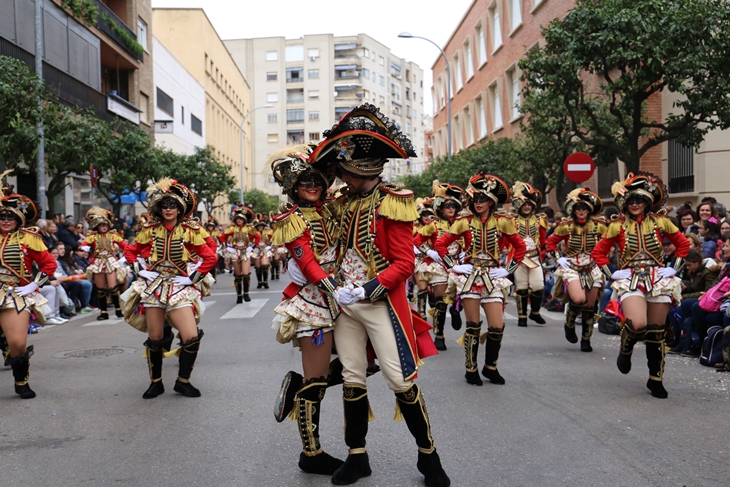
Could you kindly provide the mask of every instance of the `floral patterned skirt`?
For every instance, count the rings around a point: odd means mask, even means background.
[[[158,279],[151,281],[142,278],[136,280],[120,297],[124,314],[125,321],[140,331],[147,332],[147,326],[144,312],[146,307],[164,308],[166,312],[191,306],[197,325],[200,321],[205,308],[201,298],[201,292],[193,285],[177,286],[165,279]]]
[[[622,279],[614,281],[611,286],[614,291],[614,295],[621,301],[628,297],[637,296],[644,297],[648,303],[672,303],[677,304],[681,302],[681,279],[675,276],[671,277],[661,277],[657,271],[662,267],[655,266],[648,268],[647,281],[651,280],[651,286],[640,281],[636,285],[632,285],[634,273],[632,269],[632,278],[628,279]]]
[[[97,274],[101,273],[104,274],[115,273],[118,282],[125,282],[127,275],[127,271],[125,266],[120,264],[114,255],[110,254],[104,255],[96,255],[93,262],[89,264],[86,271],[87,279],[93,282],[93,274]]]
[[[507,278],[502,278],[492,279],[493,289],[489,292],[486,284],[480,276],[476,278],[470,289],[464,289],[470,275],[456,273],[452,271],[449,274],[449,286],[447,289],[446,294],[453,292],[458,293],[461,299],[479,299],[481,303],[489,303],[498,302],[505,303],[508,297],[509,290],[512,285],[512,281]]]
[[[7,283],[3,283],[0,287],[0,309],[15,309],[19,315],[23,311],[28,311],[35,322],[41,325],[45,323],[46,316],[52,312],[47,299],[37,290],[36,290],[22,297],[10,291],[14,288]]]
[[[444,285],[448,283],[448,273],[442,264],[433,261],[429,264],[426,264],[425,261],[420,261],[417,267],[417,271],[420,275],[419,280],[430,284],[431,285]]]

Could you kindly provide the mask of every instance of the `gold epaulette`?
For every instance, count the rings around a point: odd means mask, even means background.
[[[159,218],[152,216],[145,224],[144,222],[143,228],[153,228],[160,225],[161,223],[160,219]]]
[[[623,219],[612,219],[611,223],[608,226],[605,236],[605,238],[614,238],[621,234]]]
[[[42,252],[48,250],[43,241],[41,235],[35,231],[39,229],[36,227],[29,227],[27,228],[23,228],[20,230],[22,234],[22,238],[21,243],[27,247],[35,251]]]
[[[659,213],[650,213],[650,215],[655,221],[658,228],[666,234],[672,234],[677,232],[680,230],[674,224],[669,217],[663,214]]]
[[[190,217],[184,220],[183,220],[181,224],[186,227],[195,230],[200,229],[201,227],[199,219],[196,217]]]
[[[573,222],[572,218],[567,220],[564,220],[556,226],[554,233],[555,235],[562,236],[569,235],[571,232],[571,226]]]
[[[497,221],[497,228],[502,234],[509,235],[515,234],[517,231],[517,224],[514,219],[514,215],[504,211],[500,211],[495,213],[495,217]]]
[[[408,222],[412,222],[418,220],[419,216],[416,207],[413,192],[403,188],[399,185],[392,185],[388,183],[380,185],[379,189],[385,193],[379,207],[379,214],[384,217],[395,221]]]
[[[277,215],[276,223],[276,227],[273,234],[272,243],[276,245],[284,245],[293,241],[302,236],[307,229],[307,225],[303,218],[295,210],[299,207],[294,205],[286,214]]]
[[[145,224],[142,229],[137,235],[135,241],[136,243],[145,244],[151,242],[152,238],[152,232],[154,227],[151,227]]]
[[[460,235],[464,233],[469,229],[471,218],[469,217],[461,217],[456,219],[454,223],[450,226],[449,233],[455,235]]]
[[[206,243],[205,239],[209,236],[206,230],[202,228],[199,224],[191,226],[187,225],[187,220],[181,224],[183,228],[186,232],[187,237],[186,241],[191,244],[196,246],[205,245]]]
[[[426,225],[421,226],[418,230],[418,234],[419,234],[425,237],[429,237],[431,236],[438,231],[436,224],[433,222]]]

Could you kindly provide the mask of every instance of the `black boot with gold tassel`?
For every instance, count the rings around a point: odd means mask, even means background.
[[[298,465],[302,471],[313,474],[332,475],[344,462],[324,452],[319,442],[319,423],[321,402],[325,395],[327,384],[326,377],[307,380],[296,394],[297,423],[303,446]]]
[[[488,329],[485,347],[485,364],[482,370],[482,375],[492,383],[497,384],[505,384],[505,380],[500,374],[497,368],[497,363],[501,346],[501,342],[503,337],[503,329],[489,327]]]
[[[571,343],[578,343],[578,338],[575,329],[575,322],[578,315],[581,311],[582,307],[571,302],[566,303],[567,308],[565,317],[566,319],[564,329],[566,339]]]
[[[120,305],[120,285],[116,285],[111,291],[111,300],[115,308],[116,317],[120,317],[120,318],[124,316]]]
[[[426,487],[446,487],[450,486],[450,481],[441,464],[432,435],[430,421],[424,397],[418,386],[414,384],[404,391],[396,392],[396,420],[404,419],[418,447],[418,457],[417,468],[424,475]]]
[[[433,310],[434,340],[435,348],[440,351],[444,351],[447,350],[444,337],[444,330],[446,315],[447,305],[444,300],[443,296],[435,297],[435,306]]]
[[[647,383],[647,387],[651,392],[652,396],[658,398],[667,398],[668,394],[663,385],[663,376],[665,361],[665,352],[664,325],[648,325],[646,329],[646,337],[645,341],[647,361],[650,377]]]
[[[516,304],[518,315],[518,326],[523,327],[527,327],[527,309],[529,297],[529,289],[524,289],[522,290],[516,290],[515,293]]]
[[[587,306],[587,305],[582,308],[582,319],[581,350],[583,352],[593,352],[590,342],[592,336],[595,320],[595,310],[594,306]]]
[[[345,421],[345,442],[349,448],[348,456],[344,463],[334,473],[331,480],[334,485],[349,485],[364,477],[370,476],[372,473],[366,448],[366,439],[368,428],[368,422],[370,418],[370,411],[366,387],[354,384],[350,385],[346,384],[343,387],[343,405]]]
[[[259,289],[263,288],[263,284],[262,269],[261,267],[255,267],[255,271],[257,280],[257,289]]]
[[[621,373],[628,374],[631,369],[631,357],[633,350],[635,344],[645,338],[646,334],[646,330],[644,329],[636,331],[630,319],[627,319],[621,330],[620,337],[620,352],[617,361],[617,367]]]
[[[531,310],[529,315],[529,319],[536,322],[538,324],[545,325],[546,323],[545,319],[541,316],[540,311],[541,306],[543,297],[543,289],[538,291],[531,291],[529,298]]]
[[[236,291],[237,299],[236,304],[241,304],[243,301],[242,288],[243,280],[243,276],[238,275],[234,275],[234,286]]]
[[[164,386],[162,382],[162,371],[163,355],[165,350],[169,351],[174,337],[173,333],[171,328],[165,326],[163,338],[159,340],[153,340],[148,338],[144,343],[146,356],[151,380],[151,384],[145,393],[143,393],[143,398],[148,399],[155,398],[164,392]]]
[[[268,289],[269,289],[269,277],[268,279],[270,264],[265,264],[267,265],[262,265],[261,272],[262,270],[262,276],[263,288]]]
[[[16,394],[20,395],[20,399],[30,399],[36,397],[36,393],[32,390],[28,384],[29,376],[29,364],[30,358],[33,354],[33,345],[29,345],[23,354],[16,357],[9,357],[7,361],[10,365],[12,369],[14,380],[14,386]]]
[[[100,315],[97,318],[98,321],[107,320],[109,319],[108,310],[108,298],[107,300],[108,292],[106,289],[97,289],[97,297],[100,311]]]
[[[189,380],[197,357],[200,345],[200,341],[204,335],[203,330],[198,329],[198,335],[181,344],[179,368],[178,377],[174,386],[175,391],[187,397],[201,397],[200,391],[191,384]]]
[[[241,275],[242,280],[243,290],[243,301],[248,302],[252,301],[249,295],[249,293],[250,289],[251,277],[250,273],[242,276]]]
[[[417,292],[417,309],[419,313],[423,319],[427,319],[427,314],[426,316],[427,308],[427,304],[428,290],[424,289]]]
[[[465,362],[466,370],[465,379],[470,384],[480,386],[484,384],[479,375],[477,357],[478,353],[480,333],[482,322],[471,322],[467,321],[465,332],[463,336],[463,344],[465,352]]]

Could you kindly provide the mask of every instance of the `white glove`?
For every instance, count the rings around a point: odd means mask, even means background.
[[[297,263],[294,259],[290,259],[288,265],[288,270],[289,276],[292,282],[300,286],[303,286],[307,284],[308,280],[304,275],[299,267]]]
[[[192,280],[188,277],[184,276],[177,276],[172,280],[175,285],[180,286],[188,286],[193,284]]]
[[[188,265],[190,271],[193,272],[197,270],[200,266],[202,264],[202,260],[198,260],[198,261],[194,263],[190,263],[189,266]]]
[[[420,249],[416,246],[415,245],[413,246],[414,254],[417,255],[421,254],[421,253]]]
[[[90,252],[91,248],[90,246],[84,245],[79,247],[79,250],[86,252]]]
[[[470,264],[461,264],[459,265],[455,265],[452,269],[455,273],[464,274],[471,274],[473,271],[473,266]]]
[[[361,300],[365,299],[365,290],[361,287],[352,289],[348,288],[343,288],[336,292],[335,297],[338,303],[342,306],[348,306]]]
[[[271,246],[266,246],[265,249],[266,251],[270,251],[271,250]]]
[[[137,261],[141,266],[146,266],[147,264],[146,260],[143,258],[138,256]]]
[[[436,262],[441,263],[442,259],[437,251],[433,250],[434,249],[430,249],[426,252],[428,256],[429,257]]]
[[[662,267],[658,269],[657,273],[663,278],[670,278],[675,276],[677,272],[676,269],[669,267]]]
[[[252,252],[255,248],[256,247],[252,244],[246,249],[250,252]]]
[[[556,261],[558,265],[565,269],[568,269],[570,266],[570,260],[564,257],[560,257]]]
[[[621,269],[623,270],[618,270],[614,272],[611,276],[611,279],[614,280],[629,279],[631,276],[631,270],[629,269]]]
[[[503,278],[509,276],[509,272],[505,269],[500,267],[501,268],[494,268],[489,271],[489,274],[490,278],[494,279]]]
[[[465,251],[461,251],[458,257],[459,261],[463,261],[466,255],[466,253]]]
[[[19,296],[25,296],[33,292],[37,289],[38,289],[38,285],[34,282],[31,282],[30,284],[16,288],[15,293]]]
[[[160,274],[157,272],[146,270],[140,270],[138,275],[148,280],[155,280]]]
[[[231,247],[227,247],[226,249],[226,253],[227,252],[234,255],[238,252],[237,251],[235,248]]]
[[[123,256],[116,261],[121,265],[123,265],[127,263],[127,261],[125,257]]]

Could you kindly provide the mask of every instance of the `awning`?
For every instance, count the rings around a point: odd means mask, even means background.
[[[334,86],[335,90],[342,91],[355,90],[362,86],[361,84],[348,84],[344,85],[338,85]]]
[[[349,43],[351,44],[338,44],[334,45],[334,49],[335,51],[342,50],[349,50],[357,48],[357,44],[353,43]]]
[[[391,68],[392,68],[398,71],[401,71],[401,67],[395,64],[391,64]]]
[[[351,65],[337,65],[335,66],[335,70],[346,70],[357,69],[357,65],[353,64],[349,64]]]

